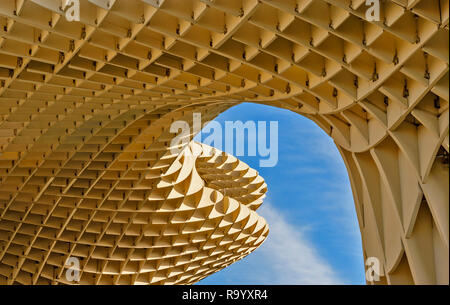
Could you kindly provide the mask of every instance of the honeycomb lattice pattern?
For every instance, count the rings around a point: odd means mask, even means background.
[[[381,283],[401,283],[432,284],[449,282],[449,195],[448,36],[449,0],[401,0],[381,1],[380,21],[367,21],[365,0],[81,0],[81,22],[68,22],[64,16],[64,0],[1,0],[0,8],[0,283],[60,283],[64,272],[62,262],[70,255],[82,258],[82,283],[193,283],[253,250],[262,241],[268,229],[253,211],[260,205],[265,186],[257,174],[232,157],[199,157],[196,164],[170,152],[170,122],[181,119],[192,123],[192,112],[200,112],[207,121],[242,101],[262,103],[291,110],[312,119],[335,140],[348,169],[363,241],[364,256],[380,258],[384,274]],[[210,221],[206,212],[217,208],[220,215]],[[243,221],[233,211],[246,211]],[[221,216],[227,225],[216,227]]]

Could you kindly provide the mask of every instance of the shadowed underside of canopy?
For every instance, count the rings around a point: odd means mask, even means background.
[[[185,154],[196,146],[207,152],[212,149],[192,142],[183,154],[171,154],[170,142],[177,135],[169,132],[171,122],[182,119],[192,125],[193,113],[201,113],[205,122],[240,102],[255,102],[288,109],[311,119],[335,140],[348,170],[360,227],[365,259],[375,257],[381,262],[381,284],[449,284],[449,199],[448,32],[449,0],[402,0],[380,1],[380,21],[367,21],[365,0],[80,0],[80,22],[66,20],[64,0],[2,0],[0,8],[0,284],[36,284],[67,283],[65,261],[72,256],[80,260],[81,284],[161,284],[194,283],[251,253],[263,242],[268,232],[264,219],[256,214],[267,188],[259,174],[232,156],[213,150],[215,154],[193,157]]]

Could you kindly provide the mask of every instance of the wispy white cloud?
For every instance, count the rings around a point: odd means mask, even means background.
[[[231,265],[224,270],[205,279],[199,284],[231,284],[278,285],[321,285],[344,284],[347,282],[339,276],[337,271],[324,258],[319,255],[315,245],[311,243],[307,235],[310,230],[308,226],[295,225],[289,222],[286,216],[274,206],[267,202],[258,209],[258,214],[264,217],[269,224],[270,232],[268,237],[261,247],[244,259]]]
[[[268,221],[270,228],[270,233],[268,238],[258,251],[259,256],[259,260],[264,260],[264,265],[267,268],[266,273],[270,273],[270,282],[274,284],[339,284],[343,282],[336,273],[334,269],[319,255],[313,244],[309,241],[305,235],[307,228],[303,228],[298,225],[292,225],[287,221],[285,216],[272,205],[266,202],[257,212]]]

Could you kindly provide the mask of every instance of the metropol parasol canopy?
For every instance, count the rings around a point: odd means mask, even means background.
[[[287,109],[311,119],[335,141],[349,174],[362,239],[364,259],[376,257],[381,265],[380,284],[448,284],[449,280],[449,67],[448,38],[449,0],[402,0],[380,1],[379,19],[368,18],[365,0],[28,0],[1,0],[0,5],[0,284],[72,284],[66,275],[67,261],[74,258],[80,262],[79,284],[192,284],[254,252],[269,234],[269,226],[257,213],[268,187],[258,173],[234,157],[193,141],[179,154],[172,153],[170,124],[180,119],[192,124],[192,113],[201,113],[205,120],[211,120],[229,108],[246,101]],[[79,8],[79,20],[70,20],[66,13]],[[206,153],[194,156],[187,153],[195,148]]]

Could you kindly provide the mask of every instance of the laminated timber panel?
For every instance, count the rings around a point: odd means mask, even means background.
[[[252,252],[269,233],[264,220],[256,214],[267,188],[261,176],[234,157],[216,152],[211,156],[200,155],[195,158],[170,153],[170,122],[181,119],[192,124],[192,113],[199,112],[207,121],[240,102],[254,102],[287,109],[314,120],[337,144],[349,173],[362,237],[364,257],[378,257],[383,269],[382,283],[448,284],[449,257],[448,94],[448,0],[381,1],[381,21],[366,21],[364,1],[334,0],[81,0],[80,22],[66,21],[62,0],[3,0],[0,7],[0,283],[44,284],[64,282],[64,261],[71,256],[82,259],[82,284],[161,284],[194,283]],[[186,151],[197,145],[204,151],[211,151],[205,145],[191,143]]]

